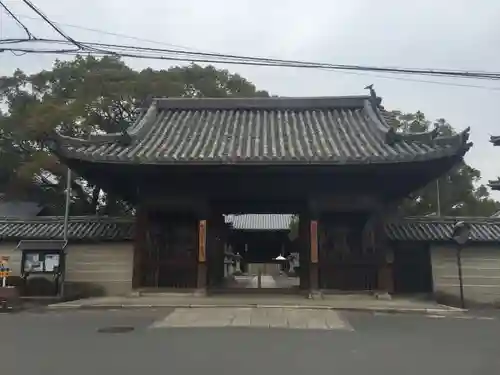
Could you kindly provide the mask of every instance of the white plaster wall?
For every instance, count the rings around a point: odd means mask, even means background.
[[[130,293],[132,289],[133,263],[133,247],[132,242],[101,242],[101,243],[69,245],[67,249],[66,278],[68,289],[77,292],[81,290],[87,294],[121,295]]]
[[[67,292],[76,294],[119,295],[131,293],[132,287],[133,265],[133,242],[100,242],[102,243],[69,244],[67,248],[66,279]],[[9,265],[12,270],[12,276],[20,276],[22,252],[15,249],[18,243],[12,242],[0,243],[0,256],[10,256]]]
[[[465,300],[473,303],[493,305],[500,305],[500,245],[479,246],[473,245],[463,249],[461,257]],[[452,245],[433,245],[431,248],[432,266],[434,290],[437,297],[450,298],[458,300],[460,294],[457,262],[456,253],[456,248]]]

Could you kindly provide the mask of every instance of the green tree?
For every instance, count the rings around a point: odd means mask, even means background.
[[[0,191],[11,197],[35,200],[52,208],[52,213],[61,214],[64,204],[65,174],[67,169],[44,147],[43,138],[54,129],[66,135],[82,137],[99,132],[122,132],[133,122],[136,112],[136,107],[150,97],[168,96],[173,97],[187,97],[268,96],[267,92],[257,90],[255,86],[241,76],[210,66],[193,65],[162,70],[147,69],[140,71],[133,70],[118,58],[112,57],[95,58],[78,56],[73,61],[56,61],[52,69],[28,75],[18,70],[12,76],[0,77],[0,102],[8,109],[0,113]],[[123,214],[129,208],[116,197],[104,194],[99,186],[91,186],[76,175],[73,182],[73,214],[89,214],[101,211],[111,214]]]
[[[400,208],[405,215],[427,215],[438,214],[438,188],[441,215],[446,216],[490,216],[500,208],[500,204],[494,200],[490,198],[489,192],[486,186],[478,184],[481,177],[480,171],[462,162],[436,181],[431,182],[428,186],[412,194],[412,198],[405,201]],[[451,125],[444,119],[439,119],[434,122],[429,121],[422,112],[410,113],[403,113],[399,111],[391,112],[395,127],[400,131],[415,133],[428,131],[432,128],[437,128],[441,136],[448,136],[456,133]]]

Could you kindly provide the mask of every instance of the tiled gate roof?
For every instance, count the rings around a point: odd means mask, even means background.
[[[290,214],[244,214],[240,215],[225,215],[225,222],[231,225],[235,230],[289,230],[294,215]]]
[[[450,241],[452,236],[453,228],[457,218],[444,218],[440,219],[425,217],[407,218],[399,222],[390,223],[386,224],[386,230],[390,239],[397,241]],[[492,218],[458,218],[471,224],[471,233],[470,237],[472,242],[500,242],[500,219]]]
[[[71,217],[69,224],[69,239],[75,241],[128,241],[133,239],[134,231],[134,218],[98,217]],[[396,241],[450,241],[455,218],[445,218],[439,219],[424,217],[426,218],[407,218],[400,221],[386,224],[386,229],[389,239]],[[15,241],[23,239],[61,239],[63,234],[63,219],[59,217],[39,217],[32,220],[6,219],[0,219],[0,240],[9,241]],[[469,218],[464,219],[471,224],[472,229],[471,238],[472,242],[500,242],[500,219],[490,218]],[[267,221],[273,225],[273,229],[285,229],[289,223],[290,215],[286,215],[281,221]],[[258,228],[254,225],[253,229],[265,229],[266,220],[261,220]],[[240,222],[234,229],[245,229],[244,223]],[[251,229],[252,221],[246,220],[246,229]],[[253,221],[255,225],[258,221]]]
[[[70,240],[89,241],[116,241],[131,240],[133,237],[134,222],[133,218],[98,217],[72,217],[69,222],[68,231],[68,236]],[[31,220],[5,219],[0,219],[0,239],[5,240],[36,239],[57,239],[63,237],[64,222],[61,217],[38,217]]]
[[[56,135],[52,147],[57,154],[66,158],[102,162],[144,164],[317,164],[327,165],[412,162],[464,155],[470,146],[468,130],[450,137],[441,137],[435,132],[412,134],[399,133],[390,125],[391,119],[377,103],[378,99],[371,96],[353,96],[349,97],[327,97],[293,98],[280,97],[264,98],[158,98],[153,100],[151,105],[126,132],[117,134],[95,135],[85,140]]]

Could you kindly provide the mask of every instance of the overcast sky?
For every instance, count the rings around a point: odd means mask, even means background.
[[[386,0],[273,0],[140,0],[33,0],[53,21],[137,37],[204,51],[349,64],[500,71],[500,0],[422,0],[416,1]],[[365,94],[364,86],[373,83],[386,108],[408,112],[423,111],[429,119],[445,118],[457,129],[472,127],[472,140],[475,145],[466,158],[468,163],[481,170],[485,181],[500,174],[500,151],[488,142],[490,134],[500,134],[500,120],[498,114],[500,102],[500,82],[496,82],[417,77],[386,79],[376,75],[357,75],[324,71],[240,66],[229,66],[230,70],[240,73],[259,87],[277,95],[297,96]],[[31,72],[50,67],[56,56],[15,56],[4,53],[0,55],[0,75],[10,74],[16,67]],[[28,18],[36,16],[19,0],[5,0],[6,4],[12,8],[37,36],[57,37],[42,22]],[[76,39],[137,45],[141,42],[67,26],[63,29]],[[4,12],[0,17],[0,38],[22,37],[23,33]],[[167,68],[169,63],[156,61],[128,61],[130,65],[138,69],[146,67]],[[415,80],[445,81],[446,85],[410,81]],[[453,86],[458,85],[485,86],[481,88]]]

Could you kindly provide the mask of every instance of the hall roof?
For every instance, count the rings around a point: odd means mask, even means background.
[[[488,184],[492,190],[500,190],[500,178],[495,179],[497,180],[492,180],[488,181]],[[495,146],[500,146],[500,136],[491,136],[490,138],[490,142]]]
[[[500,136],[490,136],[490,142],[493,143],[494,146],[500,146]]]
[[[117,134],[94,135],[85,140],[68,137],[56,134],[51,145],[55,153],[64,158],[109,163],[144,164],[282,164],[286,165],[307,164],[337,165],[348,164],[387,163],[424,161],[464,155],[472,144],[468,142],[469,129],[450,137],[439,137],[436,131],[416,134],[407,134],[396,132],[391,124],[393,120],[380,104],[380,100],[373,92],[370,96],[288,98],[284,97],[256,98],[160,98],[152,99],[151,104],[125,132]]]
[[[500,178],[495,179],[497,180],[492,180],[488,181],[488,183],[489,187],[493,190],[500,190]]]
[[[464,220],[471,224],[471,241],[477,243],[500,243],[500,218],[447,218],[413,217],[387,223],[385,227],[389,239],[393,241],[423,241],[452,242],[451,238],[454,225],[457,220]],[[134,218],[104,217],[88,217],[71,217],[69,221],[68,237],[70,241],[92,242],[115,241],[131,241],[134,237]],[[0,241],[39,240],[57,240],[63,237],[64,221],[62,217],[38,217],[26,220],[14,219],[0,219]],[[276,218],[267,221],[271,223],[274,219],[276,229],[284,229],[291,215],[285,215],[284,220]],[[250,225],[254,225],[258,221],[243,218],[238,229],[251,229]]]
[[[240,215],[225,215],[225,222],[231,225],[232,228],[238,230],[264,230],[268,231],[285,230],[289,230],[293,219],[294,215],[290,214],[242,214]]]

